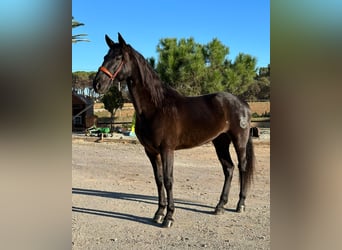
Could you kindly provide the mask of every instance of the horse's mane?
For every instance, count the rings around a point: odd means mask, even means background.
[[[132,54],[136,61],[139,68],[141,80],[142,85],[147,89],[150,95],[152,101],[156,107],[163,107],[171,105],[170,100],[174,98],[167,98],[181,95],[177,91],[168,85],[163,83],[159,77],[158,73],[152,67],[143,56],[129,45],[128,45],[131,50]]]

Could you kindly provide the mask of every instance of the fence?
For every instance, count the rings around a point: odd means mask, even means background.
[[[122,109],[118,110],[115,115],[114,126],[121,125],[127,126],[131,126],[132,118],[134,114],[134,108],[132,103],[125,103]],[[110,118],[110,113],[104,109],[104,103],[94,103],[94,114],[98,116],[98,120],[97,123],[99,127],[104,126],[110,126],[111,121]],[[247,102],[250,106],[252,113],[256,113],[260,116],[264,114],[270,114],[270,101],[258,101],[256,102]],[[259,121],[258,123],[261,127],[268,126],[269,120],[267,121]]]

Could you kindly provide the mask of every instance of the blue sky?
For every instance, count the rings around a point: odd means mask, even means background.
[[[104,39],[106,33],[116,42],[119,31],[125,40],[145,57],[153,57],[158,60],[158,55],[155,49],[161,38],[188,38],[193,37],[197,43],[206,44],[214,38],[218,38],[221,42],[229,48],[228,59],[233,60],[239,52],[247,53],[257,58],[257,67],[267,66],[270,62],[270,0],[187,0],[120,0],[72,0],[72,14],[76,20],[86,25],[72,29],[73,34],[87,33],[91,42],[80,42],[72,45],[72,71],[96,71],[101,64],[108,49]]]

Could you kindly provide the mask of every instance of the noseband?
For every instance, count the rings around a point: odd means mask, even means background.
[[[110,73],[110,72],[106,67],[102,66],[99,68],[99,72],[100,71],[104,72],[107,76],[109,76],[111,80],[114,80],[117,75],[121,69],[123,65],[124,61],[122,60],[119,66],[115,72],[113,73],[115,74]]]

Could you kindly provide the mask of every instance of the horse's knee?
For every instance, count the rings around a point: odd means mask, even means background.
[[[155,181],[156,179],[157,184],[162,184],[164,180],[164,179],[162,175],[157,175],[159,176],[155,176]]]
[[[165,178],[164,179],[164,185],[166,189],[171,189],[172,187],[173,182],[172,178],[168,177],[167,177]]]

